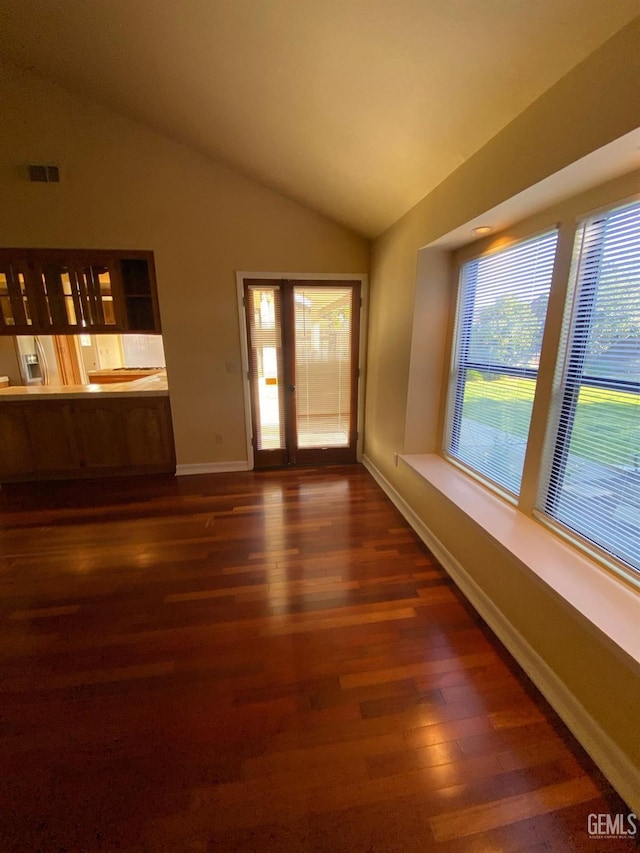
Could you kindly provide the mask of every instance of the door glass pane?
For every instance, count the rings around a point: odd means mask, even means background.
[[[350,287],[333,287],[306,285],[294,286],[296,410],[297,444],[299,448],[349,447],[350,442],[351,404],[351,343],[352,291]]]
[[[285,445],[284,420],[282,385],[282,338],[280,304],[280,288],[276,286],[252,286],[248,288],[248,312],[250,339],[250,353],[254,414],[256,422],[257,450],[283,449]]]

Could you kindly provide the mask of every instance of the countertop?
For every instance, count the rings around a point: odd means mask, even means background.
[[[120,381],[135,381],[138,379],[162,373],[164,376],[165,372],[163,368],[118,368],[114,369],[99,369],[88,371],[87,377],[90,383],[106,384],[116,383]]]
[[[0,390],[0,402],[6,400],[23,401],[29,399],[39,399],[55,397],[57,399],[84,399],[95,396],[104,396],[110,398],[122,398],[139,396],[150,397],[168,396],[168,388],[166,374],[156,374],[133,381],[103,384],[94,383],[86,385],[48,386],[35,385],[25,386],[11,386]]]

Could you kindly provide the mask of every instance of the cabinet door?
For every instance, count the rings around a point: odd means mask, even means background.
[[[31,264],[34,286],[40,306],[40,314],[48,330],[71,333],[75,331],[114,331],[120,326],[117,319],[113,285],[115,260],[76,256],[72,254],[62,259],[57,255],[41,253]]]
[[[33,329],[33,322],[35,317],[37,322],[38,316],[29,286],[30,282],[26,263],[22,264],[18,262],[0,261],[0,331],[8,334],[31,333]]]
[[[88,471],[107,468],[120,469],[126,468],[128,460],[123,428],[122,407],[119,400],[109,401],[89,400],[75,403],[72,408],[74,429],[82,467]]]
[[[38,403],[29,407],[26,419],[26,429],[32,452],[31,470],[42,474],[70,472],[80,467],[80,459],[74,433],[71,408],[68,403],[38,401]]]
[[[4,401],[0,406],[0,479],[4,476],[24,474],[32,470],[32,455],[26,425],[25,409],[22,405]]]
[[[87,329],[109,331],[113,331],[124,326],[122,307],[119,303],[119,294],[117,286],[117,264],[115,258],[105,258],[101,260],[88,256],[74,259],[75,278],[85,325]]]
[[[166,398],[141,398],[137,400],[123,402],[125,437],[130,465],[134,467],[171,469],[175,464],[175,456],[169,404]]]

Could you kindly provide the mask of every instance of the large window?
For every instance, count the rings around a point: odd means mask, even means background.
[[[558,232],[553,231],[466,263],[461,270],[446,444],[447,453],[515,495],[519,492],[530,422]]]
[[[640,202],[588,219],[579,230],[574,291],[569,320],[560,396],[552,420],[552,434],[548,445],[545,484],[539,507],[547,516],[576,532],[634,568],[640,571]]]

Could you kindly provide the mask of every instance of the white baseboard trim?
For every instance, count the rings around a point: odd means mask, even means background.
[[[436,537],[368,457],[363,456],[362,463],[465,596],[543,695],[628,805],[636,814],[640,814],[640,770],[602,729],[557,675],[525,640],[462,566]]]
[[[214,463],[208,463],[186,464],[176,466],[176,476],[184,476],[202,474],[217,473],[238,472],[250,470],[249,463],[245,460],[240,461],[234,461]]]

